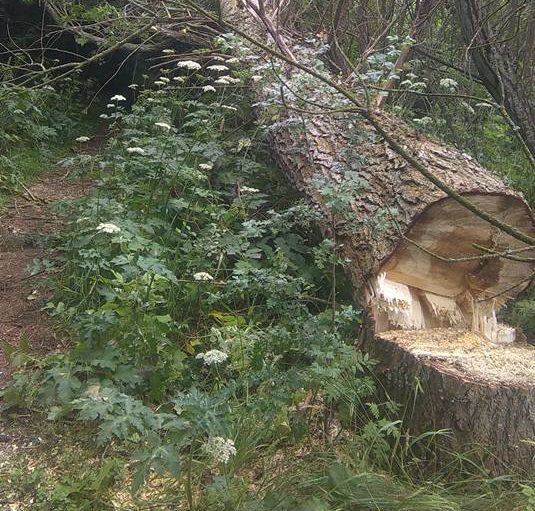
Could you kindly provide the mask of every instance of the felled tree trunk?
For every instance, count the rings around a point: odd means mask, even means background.
[[[511,345],[515,339],[515,329],[497,323],[496,312],[505,302],[526,288],[533,270],[532,251],[522,251],[526,245],[482,219],[436,186],[398,154],[400,147],[424,164],[433,175],[487,213],[531,237],[535,235],[532,215],[521,195],[512,190],[468,155],[422,136],[398,118],[379,112],[373,112],[375,123],[390,134],[399,146],[388,144],[365,116],[346,112],[352,105],[332,88],[289,65],[270,80],[252,87],[260,117],[269,114],[272,153],[293,184],[323,213],[322,227],[325,235],[335,239],[348,262],[346,271],[369,318],[364,346],[383,361],[385,367],[395,366],[397,377],[384,381],[401,398],[423,366],[402,343],[387,343],[385,336],[396,330],[402,338],[405,331],[425,339],[429,331],[437,333],[431,346],[440,351],[447,332],[455,332],[460,339],[466,330],[477,334],[484,346]],[[496,405],[512,411],[519,402],[535,409],[534,391],[530,382],[525,382],[526,390],[518,394],[515,387],[494,394],[488,382],[475,375],[469,378],[455,378],[439,364],[429,370],[426,400],[434,401],[440,393],[447,401],[463,394],[472,418],[464,421],[467,439],[494,447],[503,438],[498,455],[507,462],[516,457],[507,441],[526,432],[534,437],[529,413],[513,423],[499,424],[488,434],[486,425]],[[463,422],[463,404],[454,409],[446,406],[424,407],[419,411],[429,420],[412,422],[414,427],[454,427],[457,420]],[[324,73],[314,44],[296,44],[286,41],[297,61]],[[238,15],[235,7],[222,12],[244,26],[243,12]],[[480,399],[489,405],[487,411],[480,416],[474,412]],[[525,356],[535,362],[535,351],[525,347]],[[339,112],[320,112],[325,109],[319,103],[333,108]],[[274,121],[273,104],[279,108]],[[269,54],[262,54],[266,62],[270,60]],[[257,28],[250,32],[258,36]]]
[[[478,245],[500,252],[520,248],[522,244],[488,224],[438,189],[391,150],[365,120],[355,120],[349,125],[331,116],[301,117],[302,129],[299,134],[283,125],[272,130],[272,143],[276,159],[299,189],[324,211],[327,218],[332,216],[322,188],[338,183],[342,187],[345,180],[357,180],[360,191],[349,205],[351,212],[335,219],[335,235],[343,244],[343,255],[349,259],[348,272],[355,287],[359,289],[364,307],[371,311],[377,332],[398,328],[417,329],[450,326],[463,326],[478,332],[493,342],[514,342],[514,331],[496,322],[495,311],[510,297],[522,290],[528,283],[509,289],[530,274],[532,263],[495,257],[484,259],[476,258],[482,252],[473,246]],[[397,119],[381,114],[381,123],[394,132],[399,143],[408,148],[437,176],[457,191],[468,195],[482,209],[530,234],[534,233],[530,211],[521,197],[476,163],[471,157],[420,136]],[[361,137],[360,141],[352,146],[351,137]],[[450,259],[469,258],[460,262],[450,262]]]

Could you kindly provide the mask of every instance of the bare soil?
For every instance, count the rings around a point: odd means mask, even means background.
[[[40,178],[22,194],[13,197],[5,207],[0,210],[0,389],[4,385],[10,374],[9,365],[5,355],[6,343],[14,347],[18,347],[22,339],[26,339],[32,352],[39,354],[45,354],[61,348],[62,340],[57,334],[51,321],[41,309],[51,292],[43,286],[44,274],[31,276],[27,269],[34,259],[51,258],[44,244],[45,238],[59,231],[64,219],[50,207],[59,201],[79,198],[87,194],[92,185],[91,179],[72,179],[65,168],[58,166]],[[103,135],[98,135],[82,148],[84,153],[96,153],[103,143]]]

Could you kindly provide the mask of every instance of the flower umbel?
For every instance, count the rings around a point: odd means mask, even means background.
[[[211,65],[206,68],[206,69],[220,72],[224,72],[229,70],[229,68],[227,66],[223,65]]]
[[[214,280],[213,276],[206,272],[198,272],[193,275],[194,280],[199,281],[209,281]]]
[[[217,349],[213,349],[206,352],[197,354],[195,358],[203,361],[204,365],[208,366],[215,365],[225,362],[228,358],[228,354]]]
[[[171,125],[167,123],[163,122],[156,122],[155,125],[169,131],[170,129],[171,131]]]
[[[177,63],[177,67],[179,68],[183,68],[191,70],[200,70],[202,66],[198,63],[194,61],[188,60],[185,61],[181,61]]]
[[[240,186],[239,189],[240,193],[257,193],[261,191],[259,189],[245,186]]]
[[[115,95],[110,98],[112,102],[113,101],[118,101],[116,102],[126,101],[126,97],[122,96],[124,95]]]
[[[234,441],[230,439],[226,439],[222,437],[210,437],[203,447],[206,452],[211,456],[214,462],[226,464],[232,456],[235,456],[237,452],[235,446]]]
[[[112,223],[100,223],[96,228],[97,231],[103,233],[113,234],[117,233],[121,231],[121,228],[116,225]]]
[[[90,140],[90,137],[85,136],[81,136],[76,138],[76,142],[82,143],[87,142]]]
[[[129,153],[134,154],[138,154],[143,155],[145,154],[145,150],[143,148],[139,147],[129,147],[125,150]]]

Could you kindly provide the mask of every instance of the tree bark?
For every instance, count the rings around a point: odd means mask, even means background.
[[[503,327],[496,320],[495,310],[527,287],[534,264],[525,254],[514,256],[509,253],[523,250],[524,244],[502,232],[455,201],[399,156],[382,138],[376,128],[378,124],[391,135],[397,145],[422,162],[433,175],[459,194],[466,196],[483,211],[533,237],[535,230],[531,213],[523,198],[467,155],[424,137],[398,119],[380,112],[373,112],[374,126],[366,116],[344,112],[320,112],[318,105],[327,96],[326,106],[345,111],[350,106],[347,100],[330,87],[300,70],[290,67],[252,89],[260,116],[267,111],[273,120],[273,105],[279,105],[278,118],[269,128],[274,157],[298,189],[322,211],[325,219],[322,225],[325,233],[341,244],[343,256],[350,261],[347,272],[361,299],[361,305],[373,318],[378,332],[395,328],[422,329],[447,326],[461,326],[478,332],[493,342],[514,342],[514,329]],[[318,70],[319,58],[314,46],[289,41],[287,45],[299,63]],[[261,37],[261,28],[234,9],[226,11],[222,3],[224,19],[227,11],[231,20],[238,16],[240,27],[249,25],[253,37]],[[506,258],[495,256],[505,252]]]
[[[388,367],[395,367],[401,361],[398,398],[405,399],[408,383],[421,367],[403,346],[395,357],[384,346],[381,332],[396,331],[402,337],[412,332],[421,339],[438,327],[448,327],[444,332],[475,331],[482,344],[481,357],[496,343],[504,343],[505,358],[515,338],[514,329],[498,324],[494,310],[527,287],[534,268],[533,249],[492,225],[480,211],[468,210],[456,199],[453,190],[493,217],[521,231],[531,239],[535,234],[534,218],[523,198],[467,155],[422,136],[399,119],[379,111],[354,112],[347,96],[338,92],[334,81],[329,84],[303,69],[330,76],[322,65],[314,43],[286,41],[298,64],[291,66],[289,57],[283,58],[289,65],[264,81],[250,86],[258,114],[263,120],[268,119],[272,153],[293,184],[323,213],[322,229],[325,235],[332,238],[348,262],[346,271],[368,319],[362,332],[365,347]],[[502,390],[490,388],[484,379],[474,376],[471,381],[481,391],[475,391],[460,378],[454,379],[438,364],[428,378],[429,388],[421,412],[427,420],[417,417],[407,425],[415,429],[451,427],[450,413],[464,422],[463,430],[474,430],[469,439],[493,447],[504,436],[496,455],[505,463],[512,459],[527,465],[508,440],[526,436],[533,438],[528,419],[496,424],[497,434],[488,433],[488,422],[498,405],[512,412],[518,406],[531,406],[532,391],[505,385]],[[464,386],[467,403],[453,409],[437,406],[427,412],[425,406],[443,391],[446,397],[455,396],[456,385]],[[262,31],[234,10],[228,14],[248,37],[262,38]],[[259,57],[264,60],[264,68],[274,69],[275,64],[265,46]],[[426,173],[410,164],[412,157],[425,165]],[[482,416],[474,413],[480,399],[485,399]],[[359,100],[366,104],[365,91],[359,91]],[[535,349],[525,354],[535,362]],[[433,176],[434,184],[426,176]]]
[[[478,357],[479,363],[478,374],[463,367],[463,358],[472,363],[471,356],[478,346],[466,339],[455,340],[462,337],[463,333],[439,330],[435,332],[426,332],[416,340],[408,342],[397,331],[368,338],[365,347],[379,362],[375,372],[387,394],[394,400],[406,404],[404,421],[415,432],[436,431],[448,428],[450,435],[436,437],[437,443],[446,449],[453,449],[459,452],[470,451],[477,464],[483,464],[493,475],[508,474],[518,470],[533,474],[535,467],[535,386],[533,382],[535,367],[526,375],[519,371],[512,378],[515,368],[510,362],[518,363],[518,359],[527,358],[533,360],[535,348],[528,346],[504,350],[492,355],[500,363],[500,371],[482,356]],[[425,343],[432,335],[431,342]],[[469,343],[466,350],[461,349]]]
[[[516,125],[523,140],[531,154],[535,159],[535,111],[533,71],[533,51],[534,39],[533,24],[534,6],[528,4],[521,10],[518,5],[511,3],[510,9],[499,9],[495,11],[501,13],[499,20],[494,20],[492,13],[496,8],[495,2],[488,2],[486,6],[478,0],[456,0],[458,17],[469,55],[470,55],[486,88],[496,102],[503,106]],[[516,42],[522,32],[517,29],[523,23],[527,23],[526,35],[528,40]],[[514,26],[515,33],[505,33],[509,24]]]

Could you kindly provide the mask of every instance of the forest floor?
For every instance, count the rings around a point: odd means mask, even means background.
[[[84,196],[92,185],[91,180],[86,178],[71,179],[67,169],[58,164],[48,172],[44,172],[41,177],[21,194],[13,197],[0,212],[0,301],[2,313],[0,317],[0,338],[2,345],[0,352],[0,389],[4,385],[9,377],[9,365],[6,359],[6,344],[17,348],[21,342],[26,342],[32,352],[43,354],[61,348],[62,340],[57,335],[50,319],[41,309],[49,294],[43,284],[44,271],[33,275],[27,270],[34,260],[48,257],[44,241],[59,230],[63,222],[62,216],[53,209],[61,201],[76,199]],[[100,133],[82,148],[85,153],[95,153],[101,148],[104,138]]]
[[[77,199],[86,195],[93,185],[93,180],[86,177],[73,177],[66,168],[57,163],[48,171],[44,170],[40,177],[20,194],[13,196],[0,210],[0,325],[0,390],[8,383],[11,372],[7,352],[25,343],[31,354],[41,355],[64,349],[69,343],[57,331],[51,319],[42,309],[52,291],[46,288],[45,271],[30,273],[29,268],[36,259],[45,259],[51,256],[45,239],[56,234],[63,226],[65,219],[55,208],[62,202]],[[11,475],[19,473],[20,481],[10,479],[12,491],[36,478],[41,481],[43,466],[48,472],[67,468],[64,461],[71,458],[74,465],[76,459],[89,460],[94,450],[87,448],[87,435],[80,435],[77,427],[62,427],[45,420],[42,414],[29,412],[20,414],[0,416],[0,471],[9,470]],[[32,509],[33,497],[26,502],[21,502],[0,490],[0,509]],[[81,150],[84,154],[94,154],[100,150],[106,139],[101,129]],[[5,503],[11,507],[4,508]]]

